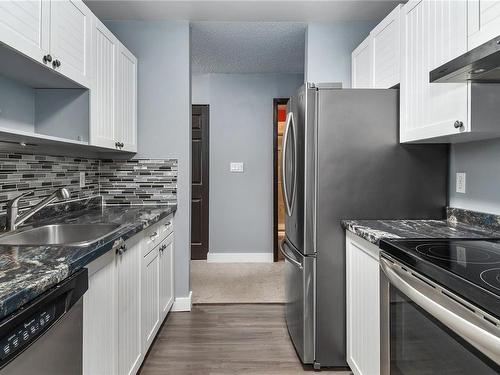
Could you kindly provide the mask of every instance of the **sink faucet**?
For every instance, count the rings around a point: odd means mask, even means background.
[[[52,202],[57,199],[68,199],[70,195],[69,191],[65,188],[59,188],[54,192],[36,205],[28,210],[22,215],[19,216],[19,206],[18,206],[20,199],[31,193],[32,192],[26,192],[11,200],[7,204],[6,229],[12,231],[18,229],[16,228],[43,208]]]

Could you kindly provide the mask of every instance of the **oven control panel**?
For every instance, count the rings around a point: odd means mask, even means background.
[[[56,318],[56,305],[54,304],[43,309],[21,324],[14,329],[0,341],[0,358],[2,361],[14,354],[34,340],[48,327],[49,327]]]

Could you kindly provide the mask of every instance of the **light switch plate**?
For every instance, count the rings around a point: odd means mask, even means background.
[[[79,184],[80,188],[86,187],[85,186],[85,172],[80,172]]]
[[[231,162],[230,165],[230,172],[235,173],[243,173],[244,171],[244,163],[242,162]]]
[[[456,173],[456,192],[465,194],[466,192],[466,173],[464,172],[459,172],[461,173]]]

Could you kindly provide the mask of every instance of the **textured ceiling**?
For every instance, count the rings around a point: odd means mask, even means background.
[[[248,21],[281,21],[294,22],[317,21],[379,21],[392,10],[398,3],[408,1],[376,0],[304,0],[278,1],[256,0],[252,1],[238,0],[215,1],[209,0],[194,1],[188,0],[175,1],[169,0],[85,0],[85,2],[98,17],[105,20],[117,19],[156,20],[223,21],[243,22]]]
[[[268,22],[196,22],[192,24],[191,38],[192,42],[191,46],[192,72],[197,73],[303,73],[304,69],[305,35],[306,25],[302,23]]]

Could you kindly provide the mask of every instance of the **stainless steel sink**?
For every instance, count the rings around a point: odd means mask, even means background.
[[[0,245],[30,245],[35,246],[39,245],[80,246],[87,246],[100,240],[118,230],[121,224],[57,224],[55,225],[47,225],[6,234],[0,237]]]

